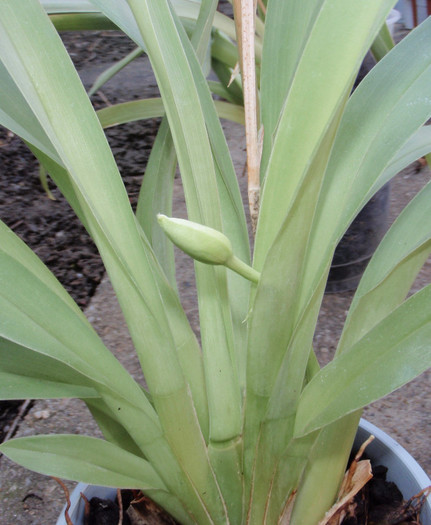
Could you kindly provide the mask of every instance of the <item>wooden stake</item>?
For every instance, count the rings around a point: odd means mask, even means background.
[[[255,65],[254,39],[255,31],[255,21],[257,0],[234,0],[234,8],[241,67],[245,114],[245,123],[247,156],[248,190],[249,207],[253,230],[255,233],[259,210],[260,184],[259,174],[260,164],[260,157],[258,140],[257,95]]]

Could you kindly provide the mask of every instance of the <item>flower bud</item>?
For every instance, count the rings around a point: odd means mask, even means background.
[[[157,218],[159,223],[165,233],[174,244],[194,259],[207,264],[218,265],[225,265],[232,258],[233,254],[232,246],[230,240],[222,233],[212,228],[188,220],[176,218],[170,218],[158,213]]]

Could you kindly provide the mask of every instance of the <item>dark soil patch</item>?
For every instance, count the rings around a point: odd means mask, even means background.
[[[57,189],[50,183],[50,188],[55,200],[50,199],[42,186],[39,176],[39,167],[35,158],[18,137],[4,129],[0,129],[0,218],[20,236],[48,266],[80,306],[85,307],[103,276],[104,268],[95,246],[66,201]],[[143,174],[158,126],[157,120],[142,122],[136,122],[108,129],[106,133],[132,203],[136,203]],[[88,64],[97,59],[99,64],[108,64],[121,58],[134,47],[128,39],[116,33],[92,33],[65,33],[64,38],[66,44],[78,70],[84,69]],[[95,107],[101,107],[104,103],[97,94],[93,99]],[[115,96],[110,96],[110,103],[116,103],[122,101]]]
[[[387,480],[386,477],[388,469],[384,466],[378,465],[372,467],[373,477],[359,492],[352,501],[347,511],[347,515],[343,520],[341,525],[371,525],[375,524],[400,525],[405,525],[409,523],[413,525],[421,525],[420,515],[422,507],[425,503],[426,499],[425,493],[417,495],[406,501],[403,498],[402,494],[395,483]]]
[[[22,403],[23,402],[16,400],[11,401],[0,401],[0,442],[2,442],[6,437],[10,428],[10,426],[16,415]]]
[[[179,525],[179,523],[168,513],[150,499],[137,491],[126,490],[118,491],[117,497],[115,501],[93,497],[90,501],[86,501],[86,509],[84,519],[84,525],[117,525],[120,521],[120,516],[122,525],[137,525],[141,524],[150,525]],[[122,502],[119,504],[120,498]]]

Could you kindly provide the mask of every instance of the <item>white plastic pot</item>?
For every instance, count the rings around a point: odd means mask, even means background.
[[[90,501],[94,496],[103,499],[109,499],[114,500],[118,490],[114,488],[103,487],[85,484],[86,483],[78,483],[78,484],[73,491],[70,497],[70,501],[71,505],[69,511],[69,515],[74,525],[83,525],[84,519],[85,502],[80,495],[82,492],[86,497]],[[66,506],[64,506],[58,519],[55,525],[67,525],[65,517],[65,510]]]
[[[431,480],[412,456],[399,444],[387,434],[374,425],[363,419],[361,419],[359,428],[355,439],[354,448],[359,448],[362,443],[366,441],[370,435],[374,435],[375,439],[366,447],[366,454],[371,460],[373,464],[383,465],[388,468],[387,480],[395,482],[406,500],[417,494],[423,489],[431,485]],[[431,502],[429,497],[422,510],[421,517],[423,525],[431,525]]]
[[[365,450],[373,463],[386,466],[388,470],[387,480],[395,482],[406,500],[431,484],[431,481],[419,465],[408,452],[389,436],[373,424],[362,419],[356,436],[354,447],[358,448],[371,434],[375,436],[375,440]],[[74,525],[83,525],[84,503],[80,496],[81,492],[85,493],[88,500],[95,496],[106,499],[115,499],[117,489],[93,486],[79,483],[71,495],[71,506],[69,514]],[[429,499],[423,508],[421,516],[423,525],[431,525],[431,503]],[[63,510],[55,525],[66,525]]]
[[[389,14],[389,15],[386,20],[386,23],[391,34],[393,37],[395,26],[395,24],[399,21],[401,17],[401,13],[397,10],[396,9],[392,9]]]

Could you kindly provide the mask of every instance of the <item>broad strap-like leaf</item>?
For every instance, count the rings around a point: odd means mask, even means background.
[[[373,43],[370,49],[376,61],[381,60],[394,46],[394,42],[391,34],[386,23],[382,27],[376,38]]]
[[[295,500],[295,504],[290,519],[290,525],[314,525],[319,522],[333,503],[338,493],[341,481],[345,472],[348,458],[351,452],[353,440],[357,430],[360,417],[358,413],[354,413],[324,428],[320,431],[295,440],[296,444],[307,443],[315,434],[318,434],[312,445],[306,452],[307,456],[307,462],[300,482],[297,486],[297,492],[298,496]],[[290,458],[286,457],[286,471],[289,463]],[[313,505],[309,504],[313,499]]]
[[[0,326],[1,346],[1,358],[0,367],[3,372],[73,384],[109,391],[114,395],[134,400],[135,408],[142,411],[142,417],[147,417],[149,436],[154,431],[153,437],[160,433],[156,414],[139,387],[105,346],[83,314],[60,284],[33,252],[8,228],[0,221],[0,277],[3,283],[0,292],[2,319]],[[104,362],[104,367],[100,368],[100,362]]]
[[[116,418],[108,404],[100,398],[85,398],[84,400],[87,407],[102,433],[105,439],[111,443],[118,446],[124,450],[140,457],[145,457],[142,451],[122,424]]]
[[[88,92],[88,95],[91,96],[98,91],[101,87],[118,73],[125,67],[134,60],[141,55],[145,51],[138,47],[129,53],[122,59],[117,62],[113,65],[108,68],[102,73],[98,76]]]
[[[81,398],[92,397],[100,397],[91,379],[69,366],[63,361],[25,347],[4,338],[0,338],[0,399],[31,399],[73,397]]]
[[[61,164],[61,161],[54,147],[23,96],[9,73],[0,60],[0,81],[2,88],[2,95],[0,98],[0,124],[6,127],[19,136],[25,141],[32,144],[45,154],[53,158],[56,162]]]
[[[309,169],[305,180],[276,239],[270,249],[264,265],[254,301],[249,323],[247,395],[245,429],[246,453],[255,452],[255,443],[259,435],[271,428],[275,428],[278,420],[280,428],[273,446],[268,451],[257,449],[265,458],[266,473],[256,472],[255,477],[272,476],[279,455],[291,438],[293,428],[285,423],[294,413],[306,372],[309,352],[311,347],[315,324],[324,288],[326,276],[323,277],[304,311],[299,311],[297,307],[301,293],[302,276],[310,229],[313,219],[313,210],[316,204],[325,167],[339,119],[336,118],[319,151]],[[255,462],[246,456],[245,473]],[[261,430],[260,426],[268,424],[267,428]]]
[[[102,125],[105,128],[142,119],[146,119],[165,116],[164,104],[160,98],[150,98],[139,100],[126,102],[106,107],[102,109],[98,110],[97,114]],[[219,118],[224,118],[242,124],[244,123],[244,111],[242,106],[217,100],[213,102]]]
[[[81,398],[98,397],[99,395],[94,388],[69,384],[62,382],[57,382],[49,380],[43,380],[39,378],[24,376],[19,376],[5,372],[0,369],[0,395],[2,400],[21,399],[43,399],[66,398]]]
[[[104,485],[107,480],[115,486],[121,488],[166,489],[165,485],[149,463],[142,458],[125,451],[109,442],[87,436],[69,435],[48,435],[13,439],[4,443],[1,447],[2,452],[15,461],[41,473],[54,476],[60,476],[93,484]]]
[[[99,11],[94,7],[90,0],[41,0],[41,4],[48,13],[94,13]]]
[[[137,204],[136,216],[153,248],[155,254],[162,266],[172,286],[176,289],[176,276],[173,244],[169,240],[157,222],[157,214],[162,213],[168,216],[172,216],[172,208],[173,186],[177,160],[168,121],[164,118],[160,126],[148,161]]]
[[[344,351],[359,339],[403,301],[419,271],[431,252],[431,227],[429,219],[431,208],[431,186],[429,182],[411,201],[396,220],[377,249],[366,269],[352,301],[337,352]]]
[[[0,245],[0,278],[3,284],[0,290],[1,315],[0,332],[2,339],[0,369],[14,385],[15,391],[24,390],[39,397],[46,397],[49,393],[61,397],[75,394],[81,396],[94,395],[95,391],[110,408],[113,418],[124,427],[139,447],[150,457],[159,456],[158,466],[168,477],[180,478],[181,474],[164,437],[157,415],[147,397],[142,390],[103,344],[86,319],[61,286],[34,253],[12,232],[0,223],[1,240]],[[33,379],[42,380],[38,386]],[[48,380],[58,384],[44,383]],[[81,387],[72,392],[74,386]]]
[[[186,519],[185,523],[191,523],[179,501],[168,492],[165,485],[149,462],[141,457],[132,454],[113,444],[103,440],[85,436],[75,435],[42,435],[14,439],[3,443],[0,447],[1,452],[17,463],[43,474],[81,481],[91,484],[104,486],[108,483],[115,488],[135,488],[140,489],[179,519]]]
[[[431,150],[431,126],[425,125],[416,131],[400,149],[396,151],[395,155],[370,189],[365,199],[367,201],[385,184],[393,178],[398,173],[418,159],[428,154]]]
[[[406,383],[430,367],[431,363],[431,301],[431,284],[406,301],[378,324],[347,351],[338,356],[318,373],[303,390],[298,407],[295,428],[295,436],[301,436],[327,425],[390,393]]]
[[[85,317],[61,285],[37,257],[4,223],[0,222],[0,274],[3,282],[0,292],[0,300],[3,305],[2,310],[1,337],[24,347],[43,350],[46,355],[63,360],[78,371],[97,381],[103,381],[117,370],[118,363],[104,345]],[[96,363],[106,359],[106,366],[103,372],[99,372]],[[88,353],[86,347],[92,347],[92,352]],[[61,327],[57,319],[62,319]]]
[[[219,484],[229,517],[234,521],[242,520],[243,483],[242,474],[242,437],[241,432],[242,418],[242,391],[245,379],[245,349],[246,333],[244,321],[247,311],[250,283],[232,272],[225,274],[215,267],[213,275],[195,262],[199,308],[210,412],[210,437],[208,449],[209,457]],[[198,95],[213,157],[218,195],[216,199],[210,195],[210,186],[205,189],[208,194],[205,199],[199,188],[209,180],[204,177],[190,181],[184,174],[181,162],[180,166],[189,217],[207,202],[211,201],[211,206],[220,206],[220,215],[223,232],[230,238],[242,260],[249,261],[249,244],[244,212],[238,184],[226,141],[207,86],[203,81],[203,75],[186,35],[178,21],[173,17],[195,83],[193,87]],[[194,133],[194,124],[182,119],[175,124],[182,128],[181,133]],[[190,183],[198,189],[198,200],[190,199],[187,194],[187,187]],[[213,0],[208,0],[202,3],[201,11],[206,8]],[[226,349],[230,352],[230,365],[227,360]],[[214,309],[214,301],[219,304]],[[214,283],[208,281],[215,277]]]
[[[162,100],[159,98],[149,98],[145,99],[125,102],[105,107],[97,111],[97,114],[103,128],[107,128],[118,125],[139,120],[155,118],[163,116],[165,112]]]
[[[261,76],[261,104],[262,122],[265,132],[265,137],[262,161],[262,176],[265,170],[272,147],[274,137],[285,99],[294,79],[301,55],[304,51],[309,35],[309,31],[315,21],[324,0],[313,0],[301,3],[291,0],[277,1],[273,0],[266,13],[265,22],[271,30],[265,35]]]

